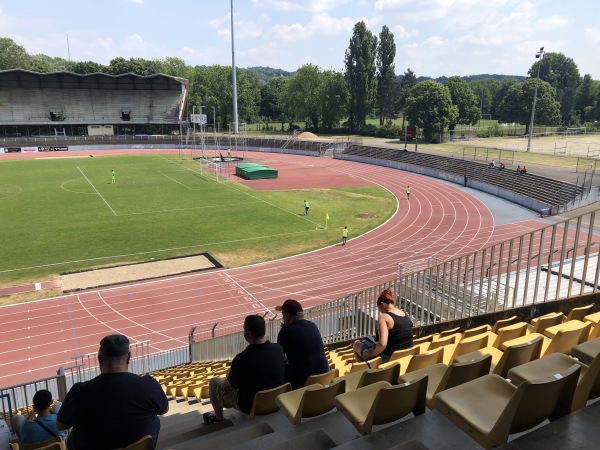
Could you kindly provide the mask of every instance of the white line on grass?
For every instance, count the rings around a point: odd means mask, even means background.
[[[206,209],[211,208],[218,208],[236,206],[242,206],[255,203],[261,203],[257,201],[255,202],[231,203],[223,203],[216,205],[207,205],[194,207],[184,208],[180,208],[164,210],[153,210],[149,211],[120,214],[119,217],[135,215],[155,214],[186,211]]]
[[[195,248],[205,247],[223,244],[227,244],[264,239],[270,239],[274,237],[279,237],[310,233],[324,230],[321,228],[318,230],[309,230],[263,236],[252,237],[248,238],[202,244],[198,244],[180,247],[154,250],[129,254],[118,255],[68,261],[40,265],[13,269],[0,270],[0,274],[20,271],[58,266],[62,265],[87,262],[137,256],[166,252],[184,250]]]
[[[76,167],[96,192],[104,202],[113,214],[116,216],[118,215],[106,200],[102,195],[96,188],[84,173],[80,168],[81,167]]]
[[[160,171],[157,172],[159,173],[167,178],[184,187],[189,190],[195,190],[185,185],[177,180],[167,175]]]
[[[227,187],[237,191],[237,192],[248,196],[256,199],[261,202],[273,207],[279,209],[292,215],[297,218],[299,213],[294,212],[272,203],[258,197],[250,193],[237,188],[229,183],[223,184]],[[172,163],[196,173],[198,173],[194,170],[172,161],[160,155],[160,157]],[[322,224],[313,221],[304,216],[302,219],[313,224],[319,227],[323,227]]]

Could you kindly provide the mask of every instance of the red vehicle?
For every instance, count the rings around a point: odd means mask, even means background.
[[[410,125],[406,127],[405,140],[414,140],[416,137],[417,129],[415,125]]]

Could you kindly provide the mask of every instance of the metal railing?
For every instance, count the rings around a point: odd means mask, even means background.
[[[348,341],[370,334],[374,334],[378,315],[375,306],[377,296],[384,289],[393,290],[401,307],[410,314],[415,326],[423,326],[459,319],[470,318],[489,313],[579,296],[600,291],[600,244],[593,232],[598,224],[598,211],[593,211],[486,247],[482,249],[445,261],[440,260],[436,255],[415,262],[407,261],[399,263],[399,276],[380,285],[305,310],[305,317],[316,323],[326,344]],[[211,330],[194,328],[190,334],[191,361],[230,359],[246,347],[241,329],[243,318],[238,316],[223,324],[214,324]],[[267,338],[274,341],[281,325],[281,316],[276,316],[268,322]]]

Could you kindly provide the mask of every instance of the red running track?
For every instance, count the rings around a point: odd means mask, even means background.
[[[393,217],[380,227],[358,238],[350,238],[346,246],[337,245],[281,260],[234,269],[224,269],[119,287],[103,289],[1,308],[0,337],[3,347],[0,369],[0,386],[6,386],[53,375],[58,367],[72,365],[72,357],[97,351],[99,341],[104,335],[117,332],[125,334],[134,342],[150,340],[152,352],[187,346],[189,328],[199,325],[205,328],[216,322],[244,316],[251,312],[272,312],[274,307],[288,297],[297,298],[307,308],[386,281],[395,276],[398,263],[433,256],[445,260],[539,228],[545,223],[533,220],[495,227],[491,212],[483,203],[459,188],[433,179],[393,169],[326,158],[312,158],[290,155],[266,154],[249,154],[250,157],[267,158],[275,163],[310,166],[329,171],[332,177],[342,174],[385,187],[397,197],[399,206]],[[404,192],[406,185],[411,185],[410,202]]]

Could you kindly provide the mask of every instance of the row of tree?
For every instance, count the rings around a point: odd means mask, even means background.
[[[372,131],[374,127],[366,125],[368,118],[378,117],[380,126],[390,138],[400,134],[406,120],[422,129],[427,140],[446,130],[452,130],[459,124],[476,124],[482,117],[529,125],[534,92],[537,85],[536,124],[574,126],[597,123],[600,113],[600,82],[586,75],[582,78],[574,61],[560,53],[549,53],[532,65],[525,80],[507,76],[453,77],[435,80],[417,77],[409,68],[399,77],[395,71],[396,46],[393,33],[384,25],[378,37],[369,31],[364,22],[358,22],[354,27],[345,56],[345,71],[322,70],[313,64],[303,65],[294,73],[268,68],[236,69],[239,121],[250,123],[263,123],[265,128],[298,120],[306,121],[312,129],[333,131],[340,128],[354,132]],[[31,55],[9,38],[0,38],[0,70],[19,68],[40,72],[70,71],[81,74],[98,73],[118,74],[133,73],[144,76],[160,73],[190,79],[189,105],[206,105],[209,116],[214,108],[216,117],[208,120],[224,127],[232,121],[231,69],[227,66],[188,66],[181,58],[170,57],[154,60],[116,57],[106,66],[92,61],[76,62],[40,54]],[[391,123],[401,116],[403,120],[401,127]]]

